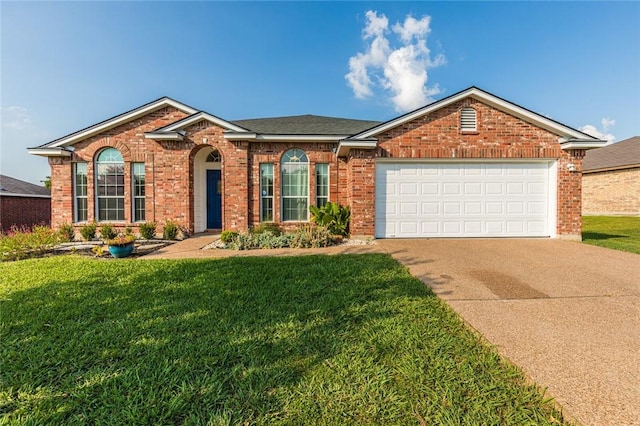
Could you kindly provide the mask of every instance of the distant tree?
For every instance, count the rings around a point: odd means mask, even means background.
[[[46,176],[45,180],[40,181],[43,182],[45,187],[48,189],[51,189],[51,178],[50,176]]]

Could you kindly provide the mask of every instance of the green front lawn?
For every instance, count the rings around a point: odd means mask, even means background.
[[[616,216],[585,216],[583,219],[583,242],[594,245],[640,254],[640,217]]]
[[[506,363],[462,323],[437,297],[388,255],[365,255],[240,258],[177,261],[101,260],[64,256],[0,264],[1,335],[0,360],[0,424],[181,425],[265,424],[397,424],[563,424],[562,415],[518,369]]]

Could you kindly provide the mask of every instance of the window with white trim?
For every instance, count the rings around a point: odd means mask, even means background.
[[[86,222],[88,218],[87,182],[87,164],[83,162],[74,163],[74,222]]]
[[[274,220],[273,213],[273,199],[274,195],[273,190],[274,186],[273,173],[273,163],[262,163],[260,166],[260,221],[269,222]]]
[[[124,202],[124,161],[120,152],[113,148],[108,148],[101,151],[97,157],[95,163],[96,216],[98,221],[124,221],[124,213],[125,209]]]
[[[143,163],[132,163],[132,201],[133,213],[132,217],[134,222],[140,222],[145,221],[145,164]]]
[[[470,107],[466,107],[461,109],[460,114],[460,128],[462,132],[469,131],[477,131],[477,114],[475,109]]]
[[[316,163],[316,206],[322,207],[328,203],[329,199],[329,163]]]
[[[283,154],[281,161],[281,209],[282,221],[308,221],[309,215],[309,161],[305,151],[295,148],[287,151]]]

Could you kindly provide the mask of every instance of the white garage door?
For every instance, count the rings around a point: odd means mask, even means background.
[[[486,163],[470,162],[448,163],[390,163],[382,162],[376,164],[376,238],[442,237],[506,237],[551,236],[555,220],[555,179],[550,183],[550,169],[556,166],[549,163]]]

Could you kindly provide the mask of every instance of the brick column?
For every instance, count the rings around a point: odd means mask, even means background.
[[[563,239],[578,240],[582,240],[582,160],[586,150],[570,150],[558,160],[557,229],[558,237]],[[570,163],[572,166],[570,171],[569,168]]]
[[[348,175],[347,179],[350,190],[349,204],[351,209],[351,216],[350,231],[352,236],[363,237],[371,237],[375,235],[375,150],[352,150],[348,159]]]
[[[73,224],[73,190],[72,163],[70,158],[58,157],[49,157],[48,160],[51,170],[51,224],[52,228],[57,229],[64,223]]]
[[[225,151],[225,157],[223,167],[223,186],[224,198],[223,227],[225,230],[248,231],[249,224],[248,220],[249,216],[249,167],[248,154],[249,142],[233,142],[233,148]]]

